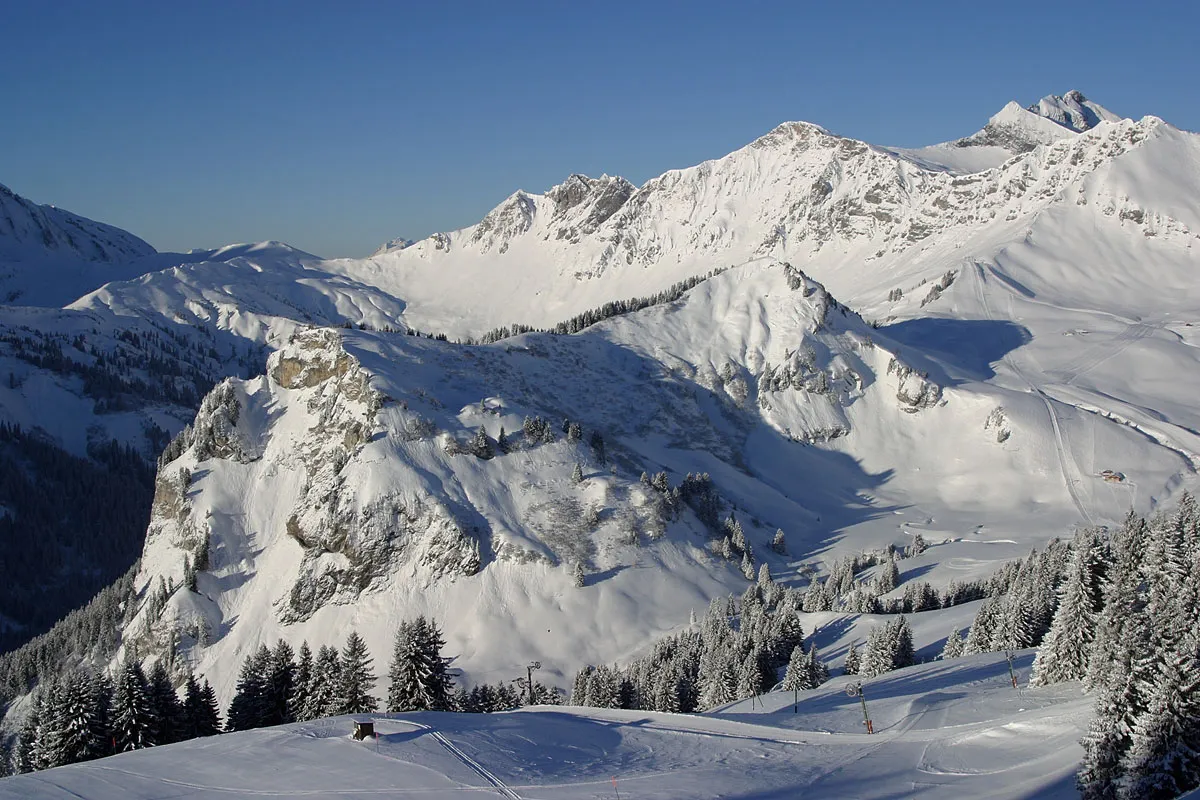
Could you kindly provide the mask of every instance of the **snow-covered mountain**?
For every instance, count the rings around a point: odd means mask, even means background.
[[[0,184],[0,298],[5,303],[17,302],[28,305],[61,305],[106,282],[138,274],[138,267],[130,266],[157,252],[150,245],[126,231],[51,206],[34,204]]]
[[[739,563],[720,556],[719,524],[730,512],[741,519],[755,559],[790,579],[803,563],[910,540],[917,531],[940,545],[924,567],[935,582],[980,576],[1078,522],[1081,509],[1097,518],[1119,518],[1132,500],[1144,506],[1191,468],[1178,454],[1103,416],[1079,417],[1046,396],[941,373],[938,364],[873,328],[795,267],[769,259],[720,273],[673,302],[608,320],[573,336],[529,334],[486,346],[465,346],[399,333],[322,329],[298,332],[270,360],[265,377],[225,382],[209,395],[192,425],[165,455],[136,591],[148,601],[126,627],[126,645],[144,656],[175,650],[229,698],[241,658],[264,641],[334,643],[355,627],[376,653],[385,653],[398,622],[421,612],[441,619],[458,668],[475,680],[502,678],[533,656],[560,682],[581,664],[624,660],[717,595],[745,588]],[[1110,492],[1099,472],[1060,477],[1074,451],[1044,446],[1065,430],[1119,461],[1129,485],[1147,487],[1142,498],[1122,486]],[[681,492],[666,495],[638,478],[661,470]],[[979,337],[1009,336],[1004,324],[984,323]],[[772,552],[775,530],[785,531],[788,554]],[[207,564],[190,592],[185,575],[197,563]],[[576,563],[590,575],[581,589],[572,583]],[[150,600],[161,585],[170,597]],[[704,472],[712,482],[684,480]]]
[[[841,137],[807,122],[786,123],[732,154],[634,186],[621,178],[574,175],[542,195],[517,191],[476,225],[353,260],[322,260],[276,243],[149,259],[156,266],[86,294],[61,313],[206,337],[240,367],[256,353],[267,374],[232,368],[164,458],[126,642],[147,656],[175,646],[229,698],[240,658],[263,641],[337,643],[355,626],[379,656],[402,618],[425,612],[442,620],[459,668],[475,679],[501,678],[532,657],[561,679],[582,664],[625,659],[719,594],[745,588],[740,566],[715,552],[710,509],[741,519],[757,558],[786,580],[849,552],[908,542],[917,531],[936,544],[916,567],[933,583],[981,575],[1078,523],[1115,521],[1131,506],[1145,513],[1198,480],[1200,412],[1195,408],[1200,207],[1200,138],[1155,118],[1123,120],[1074,92],[1027,107],[1010,103],[976,136],[919,150],[885,148]],[[406,334],[414,330],[471,338],[511,322],[545,328],[594,310],[578,335],[528,334],[477,347]],[[651,295],[720,272],[651,306],[615,302]],[[662,470],[686,503],[640,481]],[[768,546],[777,528],[787,534],[787,555]],[[184,566],[207,563],[190,592]],[[589,573],[583,588],[572,585],[577,562]]]
[[[435,236],[363,261],[330,261],[328,268],[383,288],[407,301],[406,318],[414,327],[462,337],[514,322],[544,327],[615,298],[655,293],[682,279],[753,258],[771,256],[796,263],[854,306],[879,303],[896,286],[934,279],[972,253],[987,257],[998,244],[1020,236],[1038,214],[1057,205],[1095,170],[1129,151],[1162,149],[1159,141],[1180,133],[1158,120],[1111,120],[1083,134],[1011,102],[975,138],[933,148],[939,152],[890,150],[838,136],[806,122],[787,123],[732,154],[688,169],[673,170],[637,188],[620,178],[574,176],[542,195],[517,191],[475,226]],[[982,148],[987,153],[979,164],[949,170],[944,152],[961,155]],[[982,142],[998,130],[1017,131],[1008,145]]]

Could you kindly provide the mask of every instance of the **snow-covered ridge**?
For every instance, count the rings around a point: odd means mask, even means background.
[[[0,303],[59,306],[107,281],[139,274],[141,270],[131,266],[156,253],[154,248],[129,232],[51,206],[34,204],[0,184]]]
[[[668,172],[635,189],[622,179],[574,177],[543,195],[517,191],[473,227],[438,235],[365,261],[328,261],[328,269],[383,288],[407,301],[406,317],[414,327],[468,337],[512,321],[544,327],[614,298],[655,291],[714,267],[770,256],[798,263],[857,305],[852,288],[889,271],[889,263],[912,260],[941,243],[963,245],[1068,200],[1069,190],[1092,171],[1153,139],[1163,123],[1158,119],[1105,121],[1081,134],[1013,103],[994,118],[993,130],[1021,129],[1021,143],[1004,150],[1003,164],[971,174],[958,174],[913,151],[893,151],[834,135],[809,123],[786,123],[738,151],[691,168]],[[862,273],[853,280],[843,267],[849,261]],[[879,269],[862,270],[860,265],[880,260]],[[943,270],[914,277],[933,278]]]
[[[1011,519],[1011,508],[1035,506],[1064,525],[1077,513],[1063,487],[1017,477],[1051,474],[1054,454],[1028,444],[1045,435],[1044,407],[1018,392],[941,383],[924,369],[938,366],[874,329],[794,266],[766,260],[718,274],[671,303],[604,321],[573,337],[531,333],[486,346],[464,346],[398,333],[334,329],[299,330],[274,354],[264,377],[224,383],[207,398],[190,430],[167,451],[137,586],[145,603],[126,631],[126,645],[144,656],[172,653],[210,678],[223,698],[231,697],[237,662],[261,642],[336,644],[354,626],[377,654],[386,651],[398,622],[421,612],[441,619],[458,667],[478,681],[505,675],[514,652],[535,654],[559,684],[581,664],[621,661],[717,595],[744,588],[743,567],[715,550],[714,515],[738,514],[755,556],[780,576],[793,575],[801,559],[832,557],[823,541],[839,530],[838,550],[904,543],[908,525],[932,522],[924,510],[939,502],[1005,530],[992,545],[949,544],[934,563],[961,561],[942,577],[987,574],[995,560],[1013,557],[1045,535]],[[663,493],[638,478],[662,470],[678,489],[689,473],[711,475],[682,494]],[[1104,422],[1096,442],[1153,452],[1117,423]],[[777,529],[786,531],[789,556],[770,549]],[[881,464],[904,464],[904,473],[881,479]],[[187,571],[203,563],[193,592],[186,588]],[[576,564],[587,574],[582,589],[573,584]],[[168,589],[166,603],[154,601],[158,585]]]
[[[1030,106],[1029,110],[1072,130],[1080,132],[1092,129],[1104,121],[1113,122],[1120,121],[1121,117],[1087,98],[1078,90],[1071,90],[1062,96],[1052,95],[1044,97],[1037,103]]]
[[[65,255],[89,261],[99,261],[113,263],[129,261],[157,252],[150,245],[130,233],[106,224],[94,221],[55,207],[35,204],[0,185],[0,257],[12,259],[48,254]]]
[[[502,668],[506,645],[525,638],[534,649],[551,648],[563,674],[578,666],[573,647],[610,657],[641,643],[645,634],[669,626],[719,588],[743,580],[733,565],[713,558],[707,525],[691,513],[671,512],[638,475],[668,466],[677,479],[690,470],[659,448],[696,446],[734,462],[745,461],[747,437],[762,423],[804,459],[801,443],[845,437],[853,430],[847,409],[865,403],[899,422],[944,406],[943,390],[871,340],[871,328],[796,269],[778,263],[755,265],[710,279],[674,303],[601,323],[578,336],[529,335],[491,346],[465,347],[414,336],[333,329],[299,331],[271,357],[266,375],[249,381],[226,381],[205,399],[195,421],[165,454],[138,587],[176,586],[164,610],[149,601],[127,630],[127,644],[148,655],[179,641],[224,694],[230,692],[236,653],[276,636],[333,642],[352,623],[380,649],[408,607],[439,608],[449,635],[467,646],[461,667],[483,674]],[[630,627],[626,634],[551,644],[526,622],[530,614],[563,631],[570,610],[591,602],[587,591],[565,600],[575,563],[598,575],[594,596]],[[623,573],[632,556],[657,575],[652,588]],[[194,593],[182,588],[188,565],[204,564]],[[592,632],[617,620],[592,616],[572,623]],[[619,610],[631,596],[642,597],[638,620]],[[764,559],[775,528],[754,533]],[[813,521],[800,492],[791,513]],[[530,429],[525,420],[539,417],[555,425]],[[576,424],[579,433],[558,429],[564,416]],[[570,480],[575,464],[582,466],[583,483]]]

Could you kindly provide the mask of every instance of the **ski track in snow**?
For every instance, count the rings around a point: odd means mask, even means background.
[[[465,753],[455,745],[440,731],[430,726],[407,720],[402,721],[407,724],[430,733],[435,740],[453,756],[493,786],[500,795],[511,800],[522,800],[521,796],[476,760]]]
[[[1019,379],[1027,385],[1028,391],[1036,395],[1043,402],[1050,420],[1054,436],[1054,443],[1058,461],[1066,489],[1079,513],[1091,524],[1095,524],[1092,515],[1086,506],[1080,494],[1081,472],[1067,446],[1058,415],[1051,400],[1042,389],[1026,376],[1012,356],[1006,355],[1001,359]],[[994,321],[999,319],[992,310],[985,287],[986,277],[983,264],[975,263],[973,284],[978,300],[988,320]],[[1004,280],[998,281],[1011,292],[1015,292]],[[1014,319],[1015,315],[1010,310],[1009,319]],[[1012,303],[1011,293],[1008,300]]]

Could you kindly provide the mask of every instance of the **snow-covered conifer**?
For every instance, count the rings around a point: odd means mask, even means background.
[[[338,688],[340,684],[341,663],[337,650],[327,645],[321,645],[314,661],[313,675],[305,705],[302,719],[309,720],[319,719],[339,713],[339,695]]]
[[[786,537],[782,529],[777,529],[772,540],[771,548],[777,553],[785,556],[787,553]]]
[[[356,631],[351,630],[341,655],[339,680],[337,693],[339,713],[346,714],[358,714],[376,711],[378,702],[371,692],[377,680],[372,669],[372,659],[369,654],[365,643]]]
[[[1195,636],[1191,635],[1183,651],[1169,655],[1146,710],[1137,720],[1132,732],[1129,748],[1123,759],[1120,795],[1124,797],[1151,800],[1170,800],[1200,785],[1200,664],[1196,659]]]
[[[111,718],[116,752],[122,752],[154,746],[158,731],[158,723],[151,702],[146,678],[140,664],[131,657],[127,657],[119,672],[115,683]]]
[[[495,453],[493,449],[492,443],[485,429],[481,426],[477,431],[472,440],[469,446],[469,451],[478,458],[483,459],[490,459],[494,457]]]
[[[267,717],[267,687],[270,653],[264,644],[253,654],[249,655],[244,659],[239,675],[234,696],[231,701],[226,714],[226,724],[229,731],[247,730],[263,726]]]
[[[963,651],[965,646],[965,642],[958,627],[954,627],[947,638],[939,658],[945,660],[957,658],[963,655]]]
[[[753,559],[749,550],[745,550],[742,554],[741,565],[740,569],[744,577],[748,580],[755,580],[755,572]]]
[[[149,698],[158,721],[158,729],[155,744],[160,745],[182,741],[186,734],[186,729],[182,706],[162,659],[157,659],[148,678]]]
[[[304,719],[303,715],[313,678],[313,655],[307,640],[303,640],[297,655],[293,684],[291,693],[287,700],[288,715],[294,720],[300,721]]]
[[[884,561],[877,574],[874,583],[874,588],[877,595],[883,595],[889,593],[899,585],[899,581],[900,575],[898,565],[894,559],[889,558]]]
[[[847,675],[855,675],[859,673],[860,667],[860,657],[857,642],[852,642],[850,646],[844,661],[843,672]]]
[[[1031,681],[1032,685],[1044,685],[1064,681],[1081,680],[1086,676],[1093,641],[1095,640],[1098,616],[1103,603],[1097,534],[1094,530],[1084,529],[1076,535],[1073,546],[1073,556],[1067,580],[1062,589],[1062,596],[1049,633],[1039,648],[1035,659]]]
[[[992,651],[991,643],[1001,612],[1001,599],[997,597],[990,597],[983,602],[977,612],[972,624],[969,629],[963,650],[963,655],[970,655]]]

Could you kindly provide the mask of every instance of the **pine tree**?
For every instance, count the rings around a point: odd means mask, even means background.
[[[860,667],[860,657],[857,642],[852,642],[845,658],[843,670],[844,674],[849,675],[855,675],[859,673]]]
[[[730,538],[735,554],[745,554],[749,548],[743,528],[739,521],[732,515],[727,519],[725,526]]]
[[[586,575],[582,561],[576,561],[573,566],[572,571],[573,584],[578,588],[583,588],[586,584]]]
[[[578,706],[585,706],[589,691],[588,686],[591,676],[594,671],[594,667],[588,665],[577,672],[573,684],[570,700],[571,705]]]
[[[1064,681],[1081,680],[1086,675],[1102,603],[1101,573],[1096,532],[1085,529],[1076,536],[1068,579],[1062,590],[1062,596],[1049,633],[1039,648],[1035,659],[1031,684],[1037,686]]]
[[[702,709],[706,710],[732,702],[736,699],[737,677],[728,649],[718,643],[711,648],[706,641],[704,652],[701,657],[698,676],[700,693],[699,704]]]
[[[365,643],[356,631],[351,631],[342,652],[338,691],[339,713],[346,714],[361,714],[375,711],[379,704],[370,691],[377,682],[372,670],[372,660],[367,650]]]
[[[112,714],[113,737],[116,753],[153,746],[156,742],[158,724],[149,695],[149,689],[145,675],[140,664],[128,655],[118,675],[114,690]]]
[[[472,454],[481,459],[491,459],[495,455],[490,438],[489,438],[485,429],[480,426],[470,444],[469,449]]]
[[[571,477],[571,482],[576,485],[581,484],[584,478],[582,467],[580,463],[576,462],[573,469]]]
[[[1108,685],[1119,653],[1123,652],[1127,641],[1126,630],[1131,621],[1140,617],[1142,605],[1140,590],[1142,583],[1141,571],[1147,528],[1144,520],[1131,511],[1126,517],[1122,527],[1113,539],[1110,578],[1104,592],[1104,605],[1097,622],[1096,636],[1089,660],[1085,686],[1090,689]]]
[[[297,668],[291,646],[285,640],[280,639],[270,655],[264,690],[265,726],[271,726],[294,721],[290,708],[290,702],[296,687]]]
[[[183,704],[182,702],[184,724],[183,731],[183,739],[191,739],[199,737],[201,708],[203,704],[202,690],[194,674],[189,672],[185,682]]]
[[[883,595],[888,593],[895,589],[899,582],[900,575],[898,565],[894,559],[888,558],[880,568],[875,579],[875,592],[879,595]]]
[[[184,725],[183,710],[171,680],[162,659],[157,659],[148,679],[149,697],[159,724],[155,744],[162,745],[182,741],[184,737]]]
[[[914,665],[916,661],[912,631],[906,618],[904,615],[890,625],[893,643],[892,669],[898,669]]]
[[[221,729],[221,722],[219,712],[219,706],[215,691],[206,678],[201,687],[201,695],[202,703],[197,720],[197,736],[210,736],[218,734]]]
[[[800,691],[815,688],[811,681],[812,677],[808,662],[808,656],[802,645],[797,645],[794,649],[788,662],[784,679],[781,686],[782,691]]]
[[[60,741],[65,707],[64,687],[59,679],[53,679],[45,688],[42,694],[41,718],[38,724],[38,737],[32,741],[32,761],[37,770],[49,769],[65,764],[63,749]]]
[[[338,702],[338,689],[340,682],[341,664],[337,650],[327,645],[321,645],[314,662],[313,675],[303,712],[303,719],[308,720],[320,719],[339,713]]]
[[[962,656],[965,643],[958,628],[954,627],[951,632],[946,641],[939,657],[942,661],[957,658]]]
[[[19,732],[16,746],[13,753],[14,771],[20,774],[32,772],[42,768],[38,761],[35,746],[40,739],[41,723],[46,713],[45,693],[41,689],[37,689],[32,694],[27,712]]]
[[[830,675],[829,671],[825,664],[820,660],[818,651],[815,642],[810,642],[809,650],[806,655],[806,666],[809,676],[809,682],[814,689],[829,680]]]
[[[755,580],[755,570],[751,553],[748,549],[743,551],[740,569],[743,575],[746,580]]]
[[[424,690],[429,710],[448,711],[451,707],[451,694],[454,684],[447,670],[450,660],[441,654],[446,643],[441,631],[436,622],[422,617],[418,619],[418,637],[423,657],[428,666],[424,683]]]
[[[805,635],[800,619],[793,609],[780,607],[775,613],[771,622],[772,630],[768,647],[772,660],[772,664],[776,667],[781,667],[787,664],[794,648],[802,643]]]
[[[389,671],[390,682],[386,707],[389,712],[401,712],[419,710],[428,710],[429,706],[425,695],[424,684],[427,677],[426,671],[428,666],[421,651],[415,622],[405,621],[398,626],[394,641],[392,661]]]
[[[298,721],[304,721],[308,697],[313,679],[313,655],[307,640],[302,642],[298,652],[292,692],[288,700],[288,713],[291,718]]]
[[[1081,741],[1084,748],[1084,758],[1075,782],[1083,800],[1116,800],[1118,783],[1121,776],[1121,761],[1130,741],[1120,727],[1120,700],[1116,688],[1104,687],[1098,699],[1095,711],[1087,732]]]
[[[1200,784],[1200,668],[1195,657],[1195,647],[1189,643],[1188,652],[1168,657],[1165,670],[1150,700],[1148,708],[1139,718],[1132,732],[1130,747],[1123,761],[1122,769],[1121,796],[1149,800],[1171,800]]]
[[[737,694],[739,699],[758,696],[764,691],[764,684],[760,661],[760,651],[754,647],[743,659],[738,672],[738,679]]]
[[[989,597],[981,605],[968,632],[963,651],[963,655],[971,655],[992,651],[991,643],[999,617],[1001,608],[1001,600],[997,597]]]
[[[786,537],[782,529],[777,529],[772,540],[772,549],[777,553],[783,555],[787,555]]]
[[[266,724],[268,711],[267,690],[268,673],[270,662],[270,652],[264,644],[253,654],[246,657],[240,670],[235,692],[226,714],[227,729],[231,731],[247,730],[260,727]]]
[[[91,701],[93,728],[93,742],[96,747],[93,757],[100,758],[113,754],[112,712],[114,691],[113,683],[107,674],[90,669],[85,671],[88,678]]]

